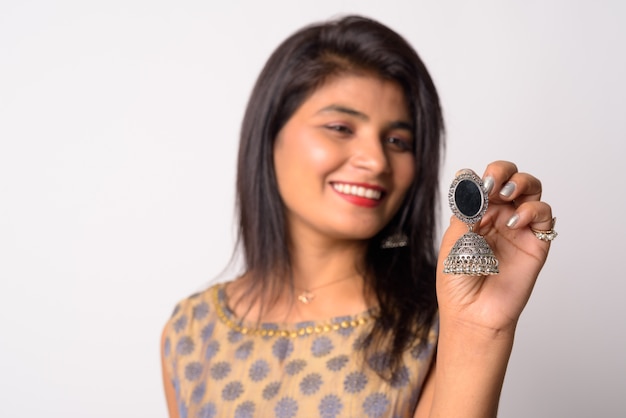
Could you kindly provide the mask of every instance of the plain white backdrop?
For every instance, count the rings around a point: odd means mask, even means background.
[[[221,273],[229,260],[234,242],[234,171],[240,121],[250,89],[266,58],[281,40],[305,24],[347,13],[364,14],[384,22],[408,38],[424,59],[440,91],[448,128],[447,162],[441,177],[445,191],[457,169],[467,166],[481,172],[488,161],[507,158],[543,180],[546,200],[552,203],[560,235],[522,318],[499,409],[501,417],[626,417],[626,320],[624,252],[624,145],[626,126],[626,3],[617,0],[431,1],[319,0],[312,2],[278,1],[0,0],[0,417],[166,417],[159,365],[160,331],[177,300],[233,273]],[[450,210],[443,204],[442,219],[447,220]]]

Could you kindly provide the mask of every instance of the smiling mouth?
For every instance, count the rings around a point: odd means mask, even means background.
[[[332,183],[332,187],[338,192],[345,195],[355,196],[374,200],[379,201],[383,195],[383,191],[358,185],[343,183]]]

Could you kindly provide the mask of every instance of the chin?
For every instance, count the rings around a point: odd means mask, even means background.
[[[349,230],[343,231],[335,235],[338,239],[360,241],[367,241],[373,238],[381,229],[362,230],[364,229],[359,230],[356,228]]]

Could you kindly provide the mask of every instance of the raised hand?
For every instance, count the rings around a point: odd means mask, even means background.
[[[537,178],[529,174],[519,172],[515,164],[503,161],[490,163],[484,172],[483,179],[489,198],[489,208],[479,224],[473,230],[484,236],[499,261],[500,274],[491,276],[478,276],[443,274],[443,261],[458,238],[468,230],[468,226],[453,216],[442,240],[438,266],[437,290],[441,317],[461,325],[466,325],[480,329],[499,331],[513,330],[521,313],[529,298],[538,275],[547,257],[553,234],[538,235],[535,231],[552,231],[553,221],[551,206],[541,201],[542,185]]]

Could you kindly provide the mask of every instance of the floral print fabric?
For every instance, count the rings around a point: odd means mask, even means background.
[[[319,417],[324,418],[357,417],[370,418],[412,416],[425,378],[431,363],[437,338],[437,323],[433,326],[427,344],[406,351],[402,369],[388,381],[382,380],[376,372],[386,367],[387,359],[385,352],[374,353],[363,359],[361,342],[373,325],[372,312],[356,317],[339,317],[322,324],[307,322],[295,324],[262,324],[260,329],[242,326],[227,306],[223,284],[218,284],[179,303],[166,326],[164,346],[165,369],[175,388],[180,418],[254,417],[271,418]]]

